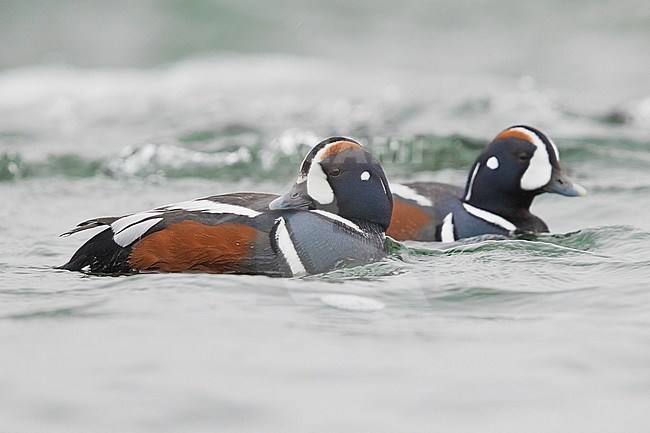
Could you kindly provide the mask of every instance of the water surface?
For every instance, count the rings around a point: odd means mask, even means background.
[[[510,8],[467,8],[466,20],[444,27],[453,10],[418,17],[424,4],[406,12],[387,30],[368,10],[347,11],[346,20],[368,15],[367,23],[337,52],[336,29],[349,29],[351,21],[335,22],[322,38],[278,54],[258,54],[259,46],[242,39],[240,54],[199,55],[189,60],[161,54],[141,61],[72,55],[79,66],[52,64],[24,67],[15,55],[0,77],[0,343],[0,430],[9,432],[322,431],[482,431],[644,431],[650,419],[650,193],[650,98],[643,14],[634,2],[612,15],[588,2],[563,3],[518,22],[512,32],[551,19],[567,34],[566,50],[559,37],[516,39],[493,20],[471,20],[472,15],[500,17]],[[527,122],[547,132],[559,146],[564,166],[591,194],[579,200],[547,195],[536,200],[532,210],[548,223],[553,234],[509,240],[478,238],[451,244],[415,243],[395,244],[385,262],[298,279],[190,274],[99,277],[56,270],[89,235],[57,236],[90,217],[123,214],[206,195],[239,190],[281,192],[296,174],[302,155],[322,137],[339,133],[359,138],[381,159],[391,180],[434,180],[464,184],[467,168],[487,141],[506,126]],[[501,52],[486,42],[484,53],[473,59],[435,56],[451,35],[462,36],[460,47],[488,32],[487,41],[510,41],[519,54],[526,39],[540,54],[531,70],[516,62],[497,63],[489,55]],[[378,42],[363,61],[349,61],[374,36],[407,46],[413,36],[439,36],[430,58],[404,49],[398,62],[387,62]],[[598,34],[602,57],[570,49]],[[294,36],[267,28],[273,47]],[[308,28],[316,18],[298,9],[297,15]],[[11,2],[14,17],[23,16],[18,2]],[[247,16],[257,9],[243,5],[238,10]],[[575,13],[582,25],[571,27]]]

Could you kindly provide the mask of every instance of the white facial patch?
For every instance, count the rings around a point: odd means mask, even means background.
[[[499,166],[499,161],[497,157],[495,156],[493,156],[489,158],[486,163],[486,166],[492,170],[496,170]]]
[[[480,163],[477,163],[472,173],[468,187],[467,193],[465,199],[465,201],[469,201],[471,198],[474,181],[478,172],[480,167]]]
[[[234,214],[253,218],[261,214],[261,213],[242,206],[216,202],[209,200],[203,200],[199,199],[199,200],[188,201],[170,205],[158,209],[175,210],[181,210],[219,214]]]
[[[321,204],[329,204],[333,202],[334,198],[334,194],[320,163],[316,163],[312,162],[307,178],[307,191],[309,196]]]
[[[444,219],[441,229],[441,242],[455,242],[454,230],[453,217],[453,213],[449,212]]]
[[[413,189],[407,186],[401,184],[393,183],[389,186],[394,195],[395,194],[405,199],[414,201],[421,206],[432,206],[433,204],[431,200],[424,196],[419,194]]]
[[[550,181],[552,173],[552,167],[547,149],[545,143],[534,133],[524,128],[512,128],[515,130],[527,136],[530,143],[532,143],[536,148],[530,161],[528,166],[521,179],[520,184],[521,190],[530,191],[538,189],[544,186]]]
[[[361,174],[360,178],[362,181],[366,181],[370,179],[370,173],[367,171],[365,171]]]
[[[337,143],[331,143],[319,150],[314,157],[307,175],[307,191],[309,196],[321,204],[329,204],[333,202],[334,198],[334,193],[327,179],[327,176],[320,164],[327,149]]]
[[[305,275],[307,272],[300,258],[289,233],[284,218],[281,217],[276,220],[278,224],[275,236],[276,243],[287,263],[293,275],[296,276]]]

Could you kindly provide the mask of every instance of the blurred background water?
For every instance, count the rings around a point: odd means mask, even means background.
[[[645,431],[650,420],[650,221],[650,6],[647,1],[406,1],[275,1],[5,1],[0,4],[0,316],[0,431],[14,433],[50,432],[283,431],[459,431]],[[234,190],[280,191],[290,182],[304,153],[322,137],[337,134],[359,137],[381,160],[392,180],[435,180],[464,184],[467,169],[484,144],[504,127],[526,122],[547,132],[559,146],[564,166],[591,192],[586,198],[539,197],[532,210],[546,220],[554,234],[519,240],[472,239],[453,244],[396,244],[387,262],[302,279],[201,275],[148,275],[114,278],[88,276],[56,270],[86,238],[56,236],[93,216],[119,215],[172,202]]]

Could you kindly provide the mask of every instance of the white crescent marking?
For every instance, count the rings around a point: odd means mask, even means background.
[[[541,188],[550,181],[552,173],[552,166],[550,162],[550,158],[545,144],[535,133],[525,128],[512,128],[513,131],[517,131],[527,136],[529,140],[536,148],[531,159],[530,158],[529,164],[520,181],[520,186],[522,190],[529,191],[535,190]]]
[[[320,163],[312,162],[307,177],[307,191],[308,195],[321,204],[331,204],[334,200],[334,194]]]
[[[278,225],[275,236],[275,240],[291,271],[293,276],[299,276],[308,274],[296,250],[287,228],[284,218],[281,217],[277,219]]]
[[[453,213],[451,212],[446,215],[443,221],[443,224],[441,228],[441,242],[455,242],[454,230],[453,217]]]

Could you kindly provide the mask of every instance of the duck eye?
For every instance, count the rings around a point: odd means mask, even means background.
[[[530,155],[526,153],[521,153],[518,155],[518,159],[523,162],[526,161],[528,161],[530,159]]]
[[[329,176],[333,177],[337,177],[339,174],[340,176],[341,170],[338,168],[334,168],[329,171]]]

